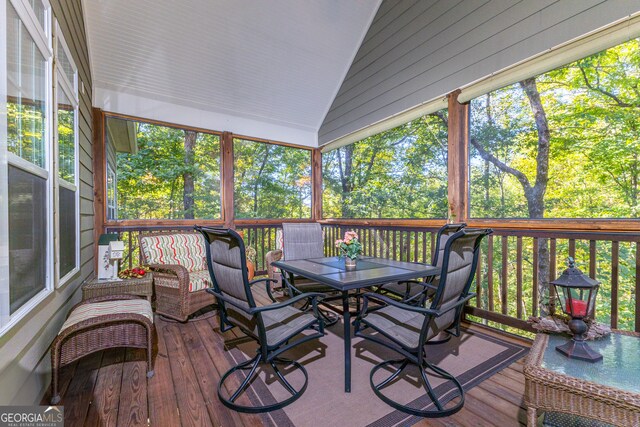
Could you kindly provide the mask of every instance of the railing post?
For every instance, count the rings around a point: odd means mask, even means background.
[[[221,139],[221,144],[222,162],[221,166],[222,188],[222,213],[224,221],[224,226],[228,228],[235,228],[234,191],[234,162],[233,139],[233,134],[229,132],[224,132]]]
[[[457,90],[448,95],[448,185],[449,219],[453,222],[462,222],[467,220],[468,188],[468,146],[469,124],[469,103],[461,104],[456,100],[461,90]]]
[[[322,154],[320,148],[314,148],[311,153],[311,162],[312,168],[311,172],[312,192],[312,220],[317,221],[322,219]]]

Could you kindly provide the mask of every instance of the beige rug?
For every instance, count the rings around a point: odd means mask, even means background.
[[[358,338],[352,340],[352,382],[351,393],[344,393],[344,346],[342,337],[343,325],[339,323],[327,329],[327,335],[319,340],[310,341],[285,353],[284,357],[296,360],[305,366],[309,376],[308,388],[298,400],[285,408],[262,415],[265,425],[302,427],[306,426],[337,425],[382,427],[387,426],[410,426],[421,419],[396,410],[386,404],[375,395],[370,386],[369,380],[371,368],[381,360],[398,359],[400,355],[380,345]],[[526,354],[527,348],[497,339],[477,331],[471,332],[465,330],[460,338],[453,338],[447,343],[429,346],[428,360],[456,376],[466,391]],[[417,379],[417,369],[407,368],[399,378],[383,389],[386,395],[414,407],[424,408],[432,404]],[[268,404],[291,396],[269,371],[260,373],[260,379],[253,382],[247,392],[254,404]],[[253,342],[245,342],[229,349],[226,353],[232,363],[237,364],[254,356],[257,345]],[[455,402],[459,399],[448,383],[436,376],[428,376],[437,395]],[[299,370],[285,376],[297,390],[303,382],[303,377]],[[389,374],[381,369],[374,378],[377,384]]]

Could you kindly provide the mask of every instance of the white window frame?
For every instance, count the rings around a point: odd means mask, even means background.
[[[80,222],[79,173],[79,140],[78,136],[79,124],[78,70],[57,20],[54,20],[53,46],[54,50],[54,79],[53,84],[54,100],[53,104],[54,108],[53,116],[54,162],[55,208],[55,254],[55,267],[56,287],[59,288],[72,281],[80,270]],[[59,177],[59,148],[57,114],[59,90],[63,91],[74,107],[74,182],[69,182]],[[60,219],[59,190],[60,186],[74,192],[75,212],[75,265],[73,269],[62,277],[60,277]],[[65,72],[59,65],[58,59],[61,46],[73,70],[73,82],[69,81]]]
[[[33,40],[46,62],[45,69],[45,99],[44,152],[44,169],[9,152],[7,148],[7,116],[6,103],[8,90],[7,85],[7,38],[6,31],[0,31],[0,70],[2,70],[0,81],[0,119],[0,200],[5,203],[0,203],[0,335],[2,335],[44,300],[53,290],[53,280],[54,276],[53,259],[53,187],[52,125],[52,72],[53,50],[51,32],[51,22],[52,12],[49,0],[41,0],[45,8],[45,28],[42,27],[29,3],[25,0],[0,0],[0,21],[6,29],[8,4],[13,6],[25,28]],[[9,250],[9,216],[8,203],[4,202],[8,199],[8,166],[13,166],[29,173],[46,179],[46,237],[47,241],[45,267],[46,276],[44,288],[10,315]]]
[[[107,190],[107,195],[106,199],[107,209],[107,220],[118,220],[117,201],[118,196],[117,187],[117,176],[115,170],[107,160],[107,186],[111,175],[112,179],[114,195],[113,199],[110,198],[108,194],[108,187]],[[109,211],[113,209],[113,217],[109,217]]]

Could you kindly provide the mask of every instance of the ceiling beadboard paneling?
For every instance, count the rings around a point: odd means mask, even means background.
[[[334,101],[319,131],[318,141],[322,145],[428,101],[435,99],[465,85],[587,33],[628,16],[640,9],[639,0],[386,0],[381,5]]]
[[[282,126],[317,131],[345,75],[381,0],[344,1],[340,0],[191,0],[187,1],[155,0],[84,0],[94,81],[94,87],[166,101],[199,109],[260,120]]]

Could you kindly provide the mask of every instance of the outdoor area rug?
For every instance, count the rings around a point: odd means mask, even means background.
[[[309,378],[307,389],[299,399],[285,408],[261,415],[265,425],[302,427],[324,425],[341,425],[379,427],[413,425],[422,419],[396,410],[379,399],[370,387],[369,378],[372,367],[382,360],[399,359],[400,355],[380,345],[358,338],[352,339],[352,382],[351,393],[344,393],[344,346],[342,337],[343,325],[339,322],[326,330],[327,334],[319,340],[312,340],[285,353],[283,357],[299,361],[306,368]],[[461,337],[452,339],[446,343],[428,346],[428,360],[456,376],[466,391],[525,355],[529,348],[498,339],[480,332],[463,329]],[[384,394],[411,406],[425,408],[432,404],[417,379],[417,369],[407,368],[400,377],[384,389]],[[290,395],[274,377],[271,372],[260,372],[260,379],[253,382],[246,392],[253,403],[262,405],[275,403],[275,399],[282,400]],[[238,343],[224,352],[234,365],[254,357],[257,346],[254,341]],[[443,401],[457,399],[448,384],[436,376],[429,376],[432,386]],[[284,374],[297,390],[303,382],[303,377],[299,370],[288,375]],[[382,369],[373,379],[378,383],[388,374]]]

